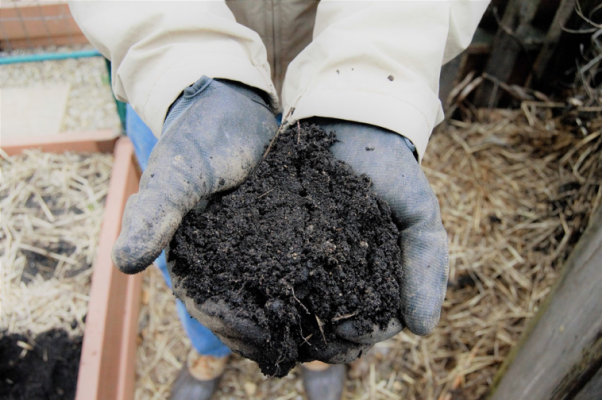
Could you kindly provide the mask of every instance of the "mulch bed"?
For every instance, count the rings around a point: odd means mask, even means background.
[[[23,399],[32,400],[70,400],[75,398],[82,343],[82,336],[71,337],[63,330],[51,330],[38,335],[33,341],[20,334],[0,333],[0,398],[8,400],[19,400]]]
[[[104,211],[104,204],[108,188],[113,156],[109,154],[89,153],[72,153],[56,154],[30,150],[16,156],[8,156],[0,151],[0,166],[3,174],[0,189],[1,228],[0,237],[2,307],[0,307],[0,399],[74,399],[91,282],[92,266]]]

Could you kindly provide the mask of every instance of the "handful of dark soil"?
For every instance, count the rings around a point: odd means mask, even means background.
[[[390,207],[373,193],[369,177],[356,175],[348,165],[334,158],[329,149],[336,141],[334,132],[328,133],[314,125],[304,124],[279,134],[267,157],[248,180],[235,191],[213,199],[203,213],[190,212],[184,219],[170,245],[169,260],[175,260],[174,275],[189,277],[184,284],[187,295],[200,304],[209,299],[227,301],[243,317],[249,318],[270,333],[270,339],[257,362],[266,375],[285,376],[297,362],[311,361],[328,342],[342,339],[335,336],[334,327],[347,320],[353,320],[356,327],[367,332],[375,325],[385,326],[392,317],[399,317],[401,269],[399,263],[398,229],[392,221]]]
[[[13,399],[44,400],[75,399],[82,344],[82,337],[70,338],[64,330],[53,329],[37,336],[32,347],[24,335],[0,333],[0,398],[8,400]]]

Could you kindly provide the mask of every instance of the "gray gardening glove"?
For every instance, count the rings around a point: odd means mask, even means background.
[[[257,91],[239,83],[202,77],[198,82],[187,88],[171,108],[164,124],[162,136],[152,152],[146,170],[141,178],[139,192],[129,198],[124,214],[121,234],[114,245],[112,257],[115,264],[123,272],[131,274],[142,271],[156,259],[168,244],[186,214],[194,208],[195,212],[203,212],[211,195],[240,185],[260,161],[264,151],[277,129],[277,124],[273,113]],[[184,302],[190,314],[214,332],[225,344],[238,353],[250,354],[265,343],[266,335],[253,322],[238,317],[228,304],[209,302],[198,304],[186,295],[183,279],[172,274],[172,262],[167,261],[175,296]]]
[[[277,130],[274,114],[256,90],[242,84],[230,81],[218,81],[204,76],[193,85],[185,89],[182,96],[174,103],[165,121],[162,135],[150,156],[147,168],[141,178],[139,192],[130,197],[125,208],[121,233],[113,248],[112,257],[115,264],[122,272],[130,274],[141,272],[157,258],[170,241],[185,215],[202,200],[215,193],[233,188],[241,184],[261,159],[264,149]]]
[[[357,343],[372,344],[389,338],[401,331],[405,324],[414,334],[425,335],[431,332],[439,321],[441,307],[445,296],[448,276],[448,252],[447,235],[442,224],[438,201],[416,159],[413,146],[407,139],[400,135],[374,126],[339,120],[321,118],[312,120],[327,131],[335,131],[338,142],[332,146],[331,151],[335,157],[347,163],[359,174],[366,174],[372,179],[374,191],[390,205],[394,220],[400,231],[401,264],[404,278],[401,288],[401,299],[402,321],[394,319],[383,329],[376,327],[371,333],[357,332],[352,319],[343,323],[337,329],[338,336]]]

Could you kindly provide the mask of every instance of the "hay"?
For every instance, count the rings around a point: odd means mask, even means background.
[[[390,340],[377,344],[375,348],[350,368],[346,399],[481,399],[487,392],[497,369],[532,317],[556,280],[563,262],[587,225],[589,217],[602,200],[602,118],[593,110],[535,101],[529,101],[518,111],[474,110],[475,123],[453,121],[439,128],[432,138],[423,165],[424,170],[440,201],[443,221],[449,235],[450,251],[450,281],[440,323],[430,336],[419,337],[405,331]],[[157,271],[149,271],[145,283],[147,321],[138,355],[138,374],[147,374],[137,382],[137,399],[164,398],[185,357],[187,341],[176,317],[173,297]],[[281,380],[263,378],[253,362],[234,356],[222,381],[217,399],[301,399],[303,391],[298,368]],[[160,380],[152,382],[151,376],[160,376]],[[164,359],[157,360],[162,350]],[[151,362],[157,365],[148,371]]]
[[[479,399],[488,391],[494,374],[507,353],[514,344],[557,278],[560,267],[585,227],[593,210],[599,205],[602,194],[602,117],[587,122],[587,115],[574,111],[555,117],[549,104],[532,102],[520,111],[479,110],[476,123],[453,122],[433,135],[423,167],[441,203],[442,217],[450,241],[450,283],[440,323],[432,335],[421,338],[405,332],[377,347],[376,352],[354,366],[351,373],[357,376],[366,374],[366,365],[375,365],[376,398],[393,398],[378,391],[380,386],[404,399]],[[351,398],[364,398],[372,384],[365,378],[350,382]],[[582,120],[583,132],[576,119]]]
[[[155,266],[151,266],[143,274],[142,302],[139,317],[139,331],[136,368],[136,386],[135,399],[164,399],[168,397],[170,387],[178,372],[184,364],[190,347],[190,342],[183,330],[177,315],[174,296],[165,283],[160,271]]]
[[[72,336],[83,335],[92,271],[90,267],[94,258],[104,210],[104,202],[107,192],[113,156],[108,154],[43,153],[39,151],[27,151],[23,154],[10,157],[3,153],[0,162],[2,177],[0,184],[1,229],[0,234],[1,270],[0,295],[0,330],[34,336],[52,328],[63,328]]]

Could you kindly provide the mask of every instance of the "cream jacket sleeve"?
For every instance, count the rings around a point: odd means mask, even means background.
[[[168,108],[184,89],[199,79],[202,75],[238,81],[270,93],[273,107],[278,108],[278,97],[270,78],[270,72],[265,47],[257,33],[237,23],[232,13],[223,1],[196,1],[192,2],[146,1],[70,1],[70,8],[73,16],[87,38],[104,56],[111,60],[113,89],[118,100],[129,102],[158,138],[161,131]]]
[[[489,1],[397,1],[369,2],[337,1],[322,1],[318,7],[312,43],[303,50],[289,66],[283,88],[284,115],[289,114],[288,123],[314,116],[330,117],[376,125],[403,135],[415,143],[420,160],[425,151],[432,129],[443,120],[443,112],[438,96],[439,77],[442,64],[452,59],[468,46]]]

